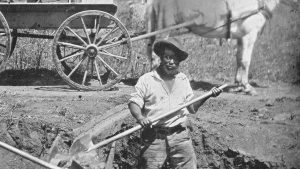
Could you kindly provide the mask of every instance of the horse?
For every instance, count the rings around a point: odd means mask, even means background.
[[[146,5],[145,17],[146,25],[146,32],[148,33],[182,23],[194,20],[194,24],[186,27],[188,30],[197,35],[208,38],[216,38],[237,39],[237,49],[236,58],[237,66],[234,80],[237,87],[232,91],[239,92],[243,92],[250,95],[257,95],[257,92],[249,82],[248,78],[249,70],[253,48],[258,36],[258,34],[263,28],[266,23],[266,21],[272,18],[272,13],[279,3],[294,3],[286,0],[147,0]],[[152,46],[155,40],[155,36],[148,39],[147,46],[147,54],[151,69],[153,69],[157,67],[159,63],[158,58],[152,51]],[[172,36],[172,32],[167,35],[168,36]]]

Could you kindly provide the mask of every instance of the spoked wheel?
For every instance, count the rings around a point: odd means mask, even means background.
[[[3,14],[0,11],[0,71],[5,68],[5,65],[10,55],[11,47],[11,36],[9,26]]]
[[[13,29],[11,32],[11,38],[12,36],[11,41],[11,47],[10,56],[11,56],[16,46],[17,40],[17,33],[18,33],[17,29]]]
[[[53,61],[60,76],[71,86],[80,90],[101,90],[109,88],[121,80],[130,69],[132,60],[131,59],[131,45],[130,36],[127,30],[119,20],[113,16],[105,12],[94,10],[89,10],[78,13],[71,16],[62,23],[55,34],[52,48],[53,56]]]

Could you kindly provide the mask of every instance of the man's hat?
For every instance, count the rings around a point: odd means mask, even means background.
[[[172,50],[174,50],[179,59],[180,62],[184,60],[188,57],[188,53],[184,51],[182,46],[180,42],[175,38],[170,37],[163,40],[159,40],[154,44],[153,49],[156,55],[159,55],[157,56],[162,57],[164,53],[164,49],[167,47],[171,49]]]

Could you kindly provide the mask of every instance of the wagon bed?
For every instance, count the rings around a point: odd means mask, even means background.
[[[3,14],[7,21],[11,29],[49,29],[53,28],[57,29],[63,21],[72,15],[79,12],[89,10],[96,10],[103,11],[109,13],[113,15],[117,12],[117,7],[115,4],[106,2],[106,4],[104,0],[103,4],[74,3],[0,3],[0,10]]]

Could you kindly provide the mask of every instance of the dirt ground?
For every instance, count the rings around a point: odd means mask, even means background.
[[[231,93],[226,90],[218,97],[209,99],[196,115],[190,116],[190,128],[197,156],[199,168],[239,168],[264,169],[275,168],[300,169],[300,89],[299,84],[273,83],[258,82],[255,89],[259,92],[259,96],[250,96],[241,94]],[[133,90],[134,81],[125,81],[117,85],[109,91],[91,92],[80,92],[71,89],[55,76],[49,77],[42,73],[36,78],[26,77],[27,81],[22,81],[24,74],[3,74],[0,83],[0,123],[1,127],[0,140],[43,160],[50,161],[49,154],[58,135],[60,135],[59,153],[67,154],[74,140],[88,131],[92,130],[99,134],[96,141],[102,140],[111,135],[136,125],[134,119],[129,115],[126,105],[130,94]],[[116,142],[116,152],[113,164],[114,168],[135,168],[139,150],[138,132]],[[44,168],[0,147],[0,168],[7,169],[28,168]],[[200,96],[215,85],[221,85],[220,82],[191,81],[196,96]],[[105,159],[109,150],[109,146],[97,150],[99,159]],[[81,164],[88,168],[104,168],[104,160],[96,164]],[[59,161],[59,165],[66,167],[68,162]],[[42,83],[47,79],[48,83]]]

